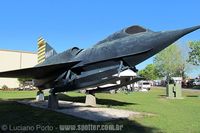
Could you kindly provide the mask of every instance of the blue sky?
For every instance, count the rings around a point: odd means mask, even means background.
[[[155,31],[175,29],[188,27],[196,25],[200,25],[200,8],[199,10],[200,0],[166,0],[168,1],[154,0],[149,1],[143,0],[70,0],[31,0],[20,0],[16,1],[12,0],[2,0],[0,3],[0,49],[22,50],[27,51],[37,51],[37,40],[39,36],[43,36],[59,53],[71,47],[76,46],[83,48],[87,48],[90,47],[98,41],[101,40],[112,33],[128,26],[138,24],[153,30]],[[200,40],[200,31],[196,31],[180,39],[178,42],[182,47],[190,40]],[[140,69],[144,68],[147,64],[152,63],[152,58],[137,66]],[[198,67],[195,70],[190,72],[190,76],[196,76],[200,71]]]

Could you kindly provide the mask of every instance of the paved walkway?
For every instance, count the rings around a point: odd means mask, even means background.
[[[84,119],[96,121],[107,121],[115,119],[120,119],[120,118],[124,119],[128,119],[130,117],[140,117],[146,115],[152,115],[152,114],[137,112],[130,111],[126,110],[116,109],[108,108],[94,107],[89,107],[85,104],[84,103],[80,103],[65,101],[59,101],[59,107],[61,108],[54,110],[54,111],[77,117]],[[20,103],[33,106],[36,107],[47,109],[47,101],[41,102],[32,101],[28,100],[25,100],[21,101],[17,101]]]

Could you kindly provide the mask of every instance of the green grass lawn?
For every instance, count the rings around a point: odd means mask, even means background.
[[[155,116],[146,116],[138,118],[122,119],[113,121],[103,122],[95,122],[69,116],[54,112],[53,111],[35,108],[28,106],[22,105],[15,102],[14,99],[21,99],[26,98],[28,99],[35,98],[36,91],[0,91],[0,125],[5,124],[18,125],[23,124],[38,125],[36,124],[47,125],[51,125],[57,127],[61,124],[75,125],[80,124],[123,124],[124,126],[122,132],[145,132],[147,133],[152,132],[183,133],[187,132],[192,133],[200,133],[200,92],[184,91],[183,94],[184,99],[165,99],[165,90],[163,89],[156,88],[147,93],[141,92],[134,92],[129,94],[119,93],[117,94],[99,93],[96,94],[97,99],[97,103],[102,105],[102,107],[123,109],[142,112],[146,112],[155,114]],[[72,101],[79,102],[84,102],[85,98],[85,95],[75,92],[70,92],[66,94],[68,95],[62,94],[59,95],[59,99]],[[55,129],[58,133],[60,131]]]

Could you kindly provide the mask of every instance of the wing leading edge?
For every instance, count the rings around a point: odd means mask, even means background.
[[[75,61],[73,62],[69,62],[57,64],[48,65],[42,66],[38,66],[29,68],[14,70],[2,72],[0,72],[0,77],[4,77],[17,78],[42,78],[53,74],[59,74],[69,69],[80,62],[81,61]]]

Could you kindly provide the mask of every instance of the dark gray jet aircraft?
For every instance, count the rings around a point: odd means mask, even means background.
[[[156,32],[150,30],[139,26],[130,26],[132,27],[125,28],[109,36],[105,39],[99,42],[92,47],[87,49],[80,49],[76,47],[67,50],[59,54],[56,53],[54,49],[45,42],[46,48],[40,48],[38,54],[45,53],[45,56],[39,58],[41,62],[37,65],[35,67],[16,70],[4,72],[0,72],[0,77],[27,78],[33,78],[34,85],[39,88],[39,90],[47,89],[51,88],[51,93],[54,94],[58,92],[62,92],[86,88],[96,87],[95,91],[106,89],[104,88],[99,88],[99,86],[118,81],[123,77],[115,76],[120,74],[119,73],[127,69],[131,69],[136,72],[138,70],[134,67],[138,64],[151,57],[167,47],[183,36],[200,28],[200,26],[177,30]],[[141,79],[138,77],[128,81],[116,86],[118,87],[130,84]],[[45,41],[40,39],[39,42]]]

